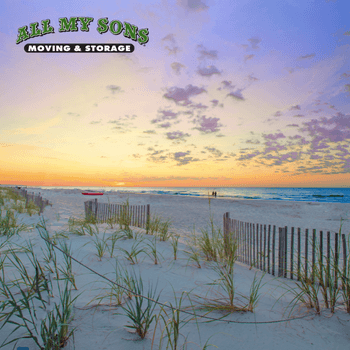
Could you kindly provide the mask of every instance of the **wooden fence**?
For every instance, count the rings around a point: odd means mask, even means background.
[[[26,189],[18,188],[11,187],[11,190],[25,198],[26,201],[25,206],[27,208],[29,203],[32,202],[39,207],[39,215],[43,212],[45,207],[49,205],[52,206],[52,202],[51,204],[47,199],[43,199],[40,193],[37,195],[33,192],[29,193]]]
[[[86,219],[93,217],[97,222],[102,223],[110,222],[112,223],[116,223],[120,222],[121,217],[128,225],[137,227],[144,228],[148,231],[149,224],[150,220],[150,205],[125,205],[121,204],[99,203],[96,198],[95,200],[92,200],[84,202],[85,206],[85,215]]]
[[[287,226],[277,228],[276,225],[270,225],[254,224],[231,219],[228,212],[223,215],[224,235],[226,239],[233,236],[236,240],[238,248],[238,261],[254,267],[271,274],[290,279],[309,279],[314,283],[318,275],[322,274],[324,282],[325,280],[328,286],[330,277],[338,286],[338,272],[342,270],[342,275],[346,276],[349,261],[347,247],[347,240],[345,234],[343,234],[319,231],[318,235],[314,228],[311,233],[307,228],[303,234],[301,229],[292,227],[289,231]]]

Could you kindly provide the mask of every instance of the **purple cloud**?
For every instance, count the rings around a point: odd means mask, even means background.
[[[250,60],[256,56],[253,54],[249,54],[251,55],[245,55],[244,58],[244,62],[248,62],[246,61]]]
[[[197,45],[197,50],[199,51],[200,55],[198,59],[201,60],[203,60],[207,58],[213,60],[218,59],[218,51],[214,50],[208,50],[201,44],[199,45]]]
[[[294,105],[296,106],[291,106],[289,110],[301,110],[301,109],[300,105]]]
[[[160,122],[167,120],[172,120],[177,118],[178,113],[173,112],[169,110],[161,110],[159,111],[158,112],[159,116],[151,121],[152,124]]]
[[[216,132],[220,130],[219,127],[220,127],[223,125],[219,124],[219,118],[214,118],[203,116],[196,120],[195,120],[199,125],[199,126],[195,128],[201,131],[201,132],[208,133]]]
[[[171,65],[171,67],[176,74],[179,75],[181,74],[181,70],[186,67],[182,64],[177,62],[173,62]]]
[[[230,90],[235,88],[235,86],[231,84],[233,83],[230,81],[225,80],[221,82],[221,87],[217,88],[219,89],[217,90],[228,89]]]
[[[211,65],[212,66],[206,67],[198,68],[197,73],[198,74],[202,76],[211,76],[215,74],[216,74],[220,75],[221,73],[215,66]]]
[[[218,158],[222,156],[223,154],[222,152],[214,147],[206,147],[204,148],[208,151],[214,156]]]
[[[242,90],[243,92],[243,89],[239,89],[235,92],[231,92],[225,96],[233,98],[235,100],[239,101],[243,101],[245,100],[241,93]]]
[[[164,128],[168,128],[172,125],[171,124],[170,122],[165,122],[167,123],[160,124],[159,127]]]
[[[173,100],[176,104],[185,106],[191,103],[190,99],[188,99],[192,96],[195,96],[207,91],[203,88],[200,88],[196,86],[190,85],[185,86],[187,87],[185,88],[181,88],[175,87],[168,89],[167,93],[162,96],[166,98]]]
[[[186,152],[177,152],[173,154],[173,157],[176,162],[177,162],[177,166],[180,166],[188,164],[191,162],[195,162],[200,160],[199,159],[187,156],[188,155],[192,152],[188,151]]]
[[[310,54],[308,55],[300,56],[298,59],[300,60],[314,58],[315,56],[315,54]]]
[[[263,137],[267,140],[276,140],[280,138],[285,138],[284,134],[282,133],[277,133],[273,134],[267,134],[269,135],[263,134]]]
[[[169,132],[166,134],[168,139],[172,140],[181,139],[185,139],[183,138],[188,137],[191,135],[187,133],[183,133],[182,131],[175,131],[173,132]]]
[[[112,92],[113,95],[115,92],[121,92],[121,87],[114,85],[108,85],[106,88]]]
[[[258,45],[261,41],[261,39],[257,37],[253,37],[247,40],[249,41],[251,45],[251,49],[255,49],[253,50],[259,49],[259,46]]]
[[[238,160],[241,161],[245,160],[249,160],[259,155],[260,153],[257,149],[255,152],[248,154],[242,154]]]
[[[208,6],[200,0],[177,0],[177,4],[187,10],[197,12],[203,11],[208,9]]]

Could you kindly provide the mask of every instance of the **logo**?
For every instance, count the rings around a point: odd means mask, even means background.
[[[134,51],[134,44],[117,43],[81,44],[83,43],[69,44],[43,44],[34,43],[24,45],[25,52],[30,53],[108,53],[130,53]],[[109,21],[107,17],[98,19],[96,29],[99,34],[103,34],[109,32],[113,35],[118,36],[123,34],[124,38],[127,38],[141,45],[145,45],[149,40],[149,32],[148,28],[140,29],[136,26],[127,22],[122,22],[118,20]],[[50,19],[41,20],[41,25],[37,22],[32,23],[28,26],[19,27],[16,43],[19,44],[27,40],[41,36],[55,33],[55,30],[51,23]],[[72,17],[68,18],[64,17],[58,19],[59,25],[58,32],[89,32],[91,23],[95,21],[93,17]]]

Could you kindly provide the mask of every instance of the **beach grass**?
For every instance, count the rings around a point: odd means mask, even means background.
[[[155,303],[159,300],[160,294],[157,293],[157,286],[154,287],[150,284],[147,291],[147,300],[143,296],[145,291],[143,281],[141,276],[133,275],[134,286],[133,290],[134,294],[134,297],[126,302],[125,306],[121,306],[129,320],[129,324],[124,327],[134,330],[135,333],[139,335],[141,339],[144,339],[153,321],[156,319],[155,308],[157,304]]]

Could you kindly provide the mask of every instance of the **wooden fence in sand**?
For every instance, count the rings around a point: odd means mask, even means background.
[[[329,287],[329,280],[338,285],[339,271],[342,271],[341,276],[347,276],[349,260],[348,253],[349,243],[345,234],[319,231],[318,235],[315,229],[309,231],[307,228],[303,233],[300,228],[277,227],[273,225],[254,224],[237,220],[231,219],[228,212],[223,215],[224,238],[228,239],[233,236],[237,243],[237,260],[243,263],[279,277],[301,280],[309,280],[313,282],[321,276]]]
[[[97,199],[84,202],[85,208],[85,215],[86,219],[93,217],[97,222],[102,223],[117,223],[122,222],[126,223],[130,226],[134,226],[148,230],[150,219],[150,205],[130,205],[120,204],[102,203],[98,203]]]
[[[25,198],[26,202],[25,205],[26,209],[31,201],[32,202],[39,207],[39,215],[43,212],[45,207],[50,205],[51,206],[52,206],[52,202],[51,204],[47,199],[43,199],[40,192],[38,193],[40,194],[36,194],[33,192],[29,193],[26,189],[15,187],[10,187],[12,191],[20,195]]]

